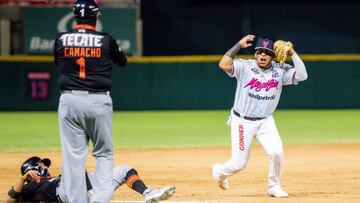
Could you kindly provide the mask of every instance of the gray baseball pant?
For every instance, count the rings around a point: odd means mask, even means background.
[[[72,203],[105,203],[110,202],[112,197],[113,189],[112,183],[113,179],[113,156],[112,133],[112,100],[109,94],[91,94],[86,91],[73,91],[70,93],[63,93],[60,98],[58,112],[63,160],[62,167],[62,177],[59,189],[61,194],[65,194],[65,197],[59,197],[64,201]],[[89,139],[93,142],[93,150],[92,154],[96,160],[96,166],[93,178],[93,194],[89,200],[87,195],[85,173],[85,168],[88,149]]]

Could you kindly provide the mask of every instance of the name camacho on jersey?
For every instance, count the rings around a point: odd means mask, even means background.
[[[283,85],[297,84],[300,81],[296,81],[294,77],[295,71],[294,67],[288,64],[280,64],[273,61],[271,63],[271,67],[265,70],[258,67],[255,60],[248,60],[238,59],[233,62],[232,73],[228,74],[231,77],[235,77],[237,80],[237,87],[233,109],[244,116],[255,117],[266,117],[272,114],[275,110],[279,101]]]
[[[102,38],[104,38],[104,36],[97,35],[93,34],[88,34],[84,33],[80,34],[75,34],[71,33],[73,34],[65,34],[60,37],[60,41],[61,41],[64,47],[64,56],[67,57],[83,57],[100,58],[101,54]]]
[[[59,73],[59,82],[61,90],[74,90],[97,91],[109,91],[111,87],[111,78],[112,62],[120,66],[124,66],[127,62],[126,56],[119,48],[112,36],[106,33],[98,32],[92,26],[86,25],[78,25],[73,31],[59,34],[56,39],[54,50],[54,59],[55,63],[58,67]]]

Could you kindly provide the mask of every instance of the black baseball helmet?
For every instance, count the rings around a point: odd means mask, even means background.
[[[20,168],[21,174],[24,175],[27,171],[31,170],[35,170],[39,172],[40,174],[40,176],[44,176],[48,174],[48,172],[47,170],[42,168],[39,164],[39,162],[43,163],[45,166],[50,167],[51,163],[50,159],[46,158],[42,159],[38,158],[40,157],[35,156],[31,157],[24,162]]]
[[[99,9],[98,4],[94,1],[96,0],[76,0],[73,7],[73,12],[76,19],[96,19],[98,12],[99,14]]]

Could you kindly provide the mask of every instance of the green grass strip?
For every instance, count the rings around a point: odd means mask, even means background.
[[[207,111],[119,111],[114,113],[113,122],[113,139],[115,148],[153,148],[192,147],[203,147],[230,146],[230,129],[225,124],[229,111],[227,110],[213,110]],[[360,110],[277,110],[274,116],[279,130],[285,144],[330,143],[351,143],[360,142]],[[60,150],[60,140],[57,116],[57,112],[0,112],[0,152],[18,151],[49,150]]]

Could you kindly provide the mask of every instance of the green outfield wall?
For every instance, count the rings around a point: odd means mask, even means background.
[[[230,78],[218,68],[217,64],[220,56],[200,56],[188,57],[158,57],[130,58],[129,63],[124,69],[114,66],[112,95],[115,110],[188,109],[226,109],[232,106],[236,84],[235,80]],[[360,56],[342,56],[334,55],[330,57],[304,56],[303,57],[308,71],[309,79],[297,86],[289,86],[285,87],[280,101],[279,108],[307,109],[344,108],[360,108]],[[49,57],[45,56],[29,57],[16,57],[0,58],[1,73],[0,78],[0,87],[2,95],[0,99],[0,110],[57,110],[59,91],[57,83],[58,76],[56,68]]]

